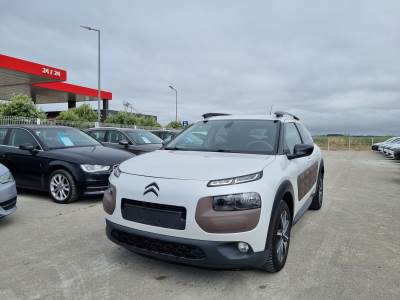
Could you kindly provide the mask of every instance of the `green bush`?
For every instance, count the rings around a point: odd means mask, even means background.
[[[88,104],[83,104],[77,108],[73,108],[66,111],[61,112],[59,116],[58,115],[57,120],[66,121],[75,121],[75,122],[79,121],[84,122],[93,122],[97,121],[97,112],[91,108],[92,107]]]
[[[172,121],[166,126],[166,127],[170,129],[182,129],[183,127],[180,122]]]
[[[10,100],[0,105],[0,116],[11,116],[24,117],[33,118],[46,119],[46,115],[41,109],[36,107],[36,106],[30,97],[26,95],[22,94],[18,94],[12,96]]]
[[[111,114],[106,118],[105,123],[115,124],[130,125],[144,126],[151,127],[160,127],[162,126],[158,123],[157,123],[155,119],[150,117],[140,116],[130,113],[126,111],[121,111],[116,114]]]

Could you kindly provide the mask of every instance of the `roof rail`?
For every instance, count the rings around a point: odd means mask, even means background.
[[[212,117],[221,116],[227,116],[231,114],[223,113],[206,113],[201,116],[205,119]]]
[[[289,116],[296,120],[300,120],[301,119],[296,116],[290,113],[283,111],[277,111],[273,114],[275,114],[275,116],[279,118],[284,116],[286,116],[284,115]]]

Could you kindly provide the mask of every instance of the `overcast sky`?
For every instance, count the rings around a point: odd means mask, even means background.
[[[123,101],[129,100],[137,111],[157,115],[163,124],[175,118],[175,95],[167,86],[173,84],[179,90],[178,119],[196,121],[204,112],[255,113],[268,113],[272,104],[275,110],[286,110],[299,115],[313,133],[342,132],[380,134],[400,134],[400,1],[330,1],[281,1],[203,1],[97,1],[1,1],[0,18],[0,53],[67,69],[69,82],[97,88],[97,37],[95,33],[80,29],[79,24],[102,28],[102,87],[112,92],[111,109],[121,109]]]

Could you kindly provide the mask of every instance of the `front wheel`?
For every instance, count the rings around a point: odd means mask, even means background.
[[[277,208],[273,213],[272,218],[271,227],[268,238],[266,247],[268,250],[268,256],[264,264],[261,268],[266,271],[272,273],[280,271],[285,265],[289,249],[290,239],[290,233],[291,229],[292,221],[290,210],[286,202],[281,200]]]
[[[318,210],[322,207],[323,197],[323,173],[321,172],[320,171],[317,182],[316,192],[313,197],[311,204],[309,208],[311,210]]]
[[[66,204],[77,200],[78,196],[78,190],[76,186],[75,181],[71,174],[67,171],[61,169],[53,172],[49,177],[49,193],[54,202],[62,204]]]

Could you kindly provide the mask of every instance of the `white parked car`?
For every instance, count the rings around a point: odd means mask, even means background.
[[[377,149],[379,152],[383,152],[384,148],[387,146],[389,146],[393,144],[398,143],[400,142],[400,137],[395,137],[388,139],[388,140],[381,143],[378,143],[377,148]]]
[[[15,212],[17,208],[16,209],[17,195],[16,184],[12,175],[8,168],[1,164],[0,165],[0,218],[7,216]]]
[[[113,241],[135,252],[175,262],[218,268],[259,268],[271,272],[278,272],[285,264],[289,248],[291,227],[309,209],[317,210],[322,207],[324,167],[320,149],[313,142],[312,137],[297,117],[283,112],[278,112],[271,116],[242,116],[211,114],[205,115],[205,119],[194,124],[167,145],[164,150],[160,150],[125,161],[110,175],[110,188],[106,191],[103,201],[106,217],[107,235]]]
[[[379,146],[384,144],[389,143],[397,138],[398,137],[394,137],[390,138],[382,142],[376,143],[374,143],[371,147],[372,150],[374,151],[378,151]]]

